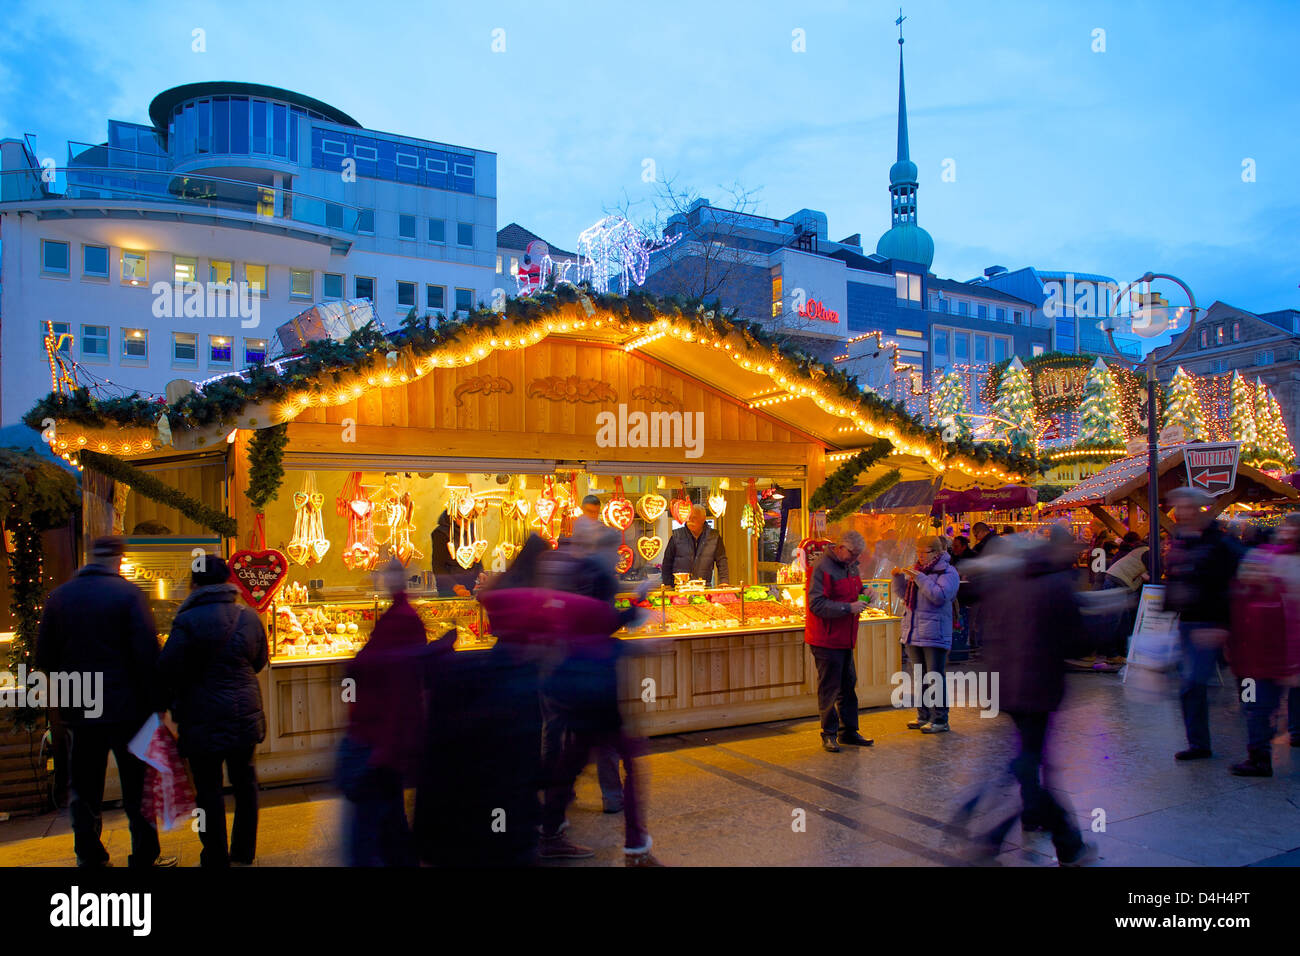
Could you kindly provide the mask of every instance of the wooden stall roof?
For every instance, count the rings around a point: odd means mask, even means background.
[[[1089,508],[1125,503],[1136,497],[1145,508],[1148,474],[1148,455],[1145,453],[1120,460],[1080,483],[1044,507],[1044,512],[1057,512],[1079,508]],[[1264,502],[1300,499],[1300,491],[1245,464],[1239,464],[1236,485],[1230,494],[1233,502]],[[1173,489],[1185,485],[1184,445],[1159,449],[1160,500]]]

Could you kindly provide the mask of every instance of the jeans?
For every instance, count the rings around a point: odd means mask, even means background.
[[[1257,679],[1255,683],[1255,700],[1243,703],[1247,726],[1248,738],[1248,750],[1252,752],[1261,751],[1266,754],[1271,753],[1271,742],[1276,733],[1276,714],[1282,702],[1284,687],[1276,681],[1265,679]]]
[[[563,824],[566,810],[574,795],[573,785],[587,764],[593,748],[610,747],[622,761],[625,769],[622,794],[625,829],[625,848],[642,849],[649,843],[649,836],[644,826],[640,776],[635,760],[638,744],[620,729],[595,731],[569,729],[562,714],[552,711],[547,722],[561,744],[557,750],[552,750],[544,767],[547,783],[544,794],[542,813],[542,837],[558,836]]]
[[[832,735],[855,732],[859,726],[858,699],[856,693],[856,676],[853,648],[839,649],[810,645],[818,674],[817,691],[822,733]]]
[[[945,672],[948,650],[941,647],[920,646],[908,644],[904,646],[908,663],[913,667],[920,665],[922,669],[922,684],[913,688],[913,696],[917,709],[918,721],[944,724],[948,723],[948,704]],[[923,701],[930,698],[934,692],[928,690],[929,682],[938,679],[938,704],[931,706],[923,705]]]
[[[102,831],[102,808],[108,753],[113,752],[121,784],[123,806],[129,822],[132,850],[127,863],[133,867],[151,867],[161,854],[155,820],[145,818],[142,812],[143,788],[146,766],[128,751],[129,742],[139,729],[138,725],[85,723],[67,726],[69,745],[69,761],[70,811],[76,857],[79,865],[95,866],[108,862],[110,858],[100,839]]]
[[[231,861],[248,864],[255,859],[258,819],[258,788],[254,759],[254,746],[248,746],[224,753],[189,755],[189,762],[194,779],[197,807],[203,811],[203,827],[200,832],[202,847],[199,864],[204,867],[228,867]],[[235,807],[230,843],[228,848],[222,777],[223,763],[230,778]]]
[[[1069,812],[1040,781],[1040,771],[1044,763],[1046,742],[1050,718],[1050,713],[1011,713],[1020,738],[1020,752],[1011,764],[1011,771],[1019,783],[1023,806],[1022,813],[1014,814],[995,827],[985,839],[994,848],[1000,848],[1008,832],[1018,816],[1023,816],[1025,822],[1045,827],[1050,833],[1060,860],[1074,859],[1083,847],[1083,840]]]
[[[1300,741],[1300,687],[1292,687],[1288,694],[1288,730],[1292,741]]]
[[[418,856],[406,816],[404,790],[400,773],[386,768],[370,768],[354,783],[349,800],[349,828],[347,848],[347,865],[353,867],[418,866]]]
[[[1182,651],[1180,701],[1189,749],[1210,750],[1209,707],[1206,687],[1216,673],[1219,651],[1218,647],[1199,647],[1190,638],[1192,631],[1213,626],[1195,622],[1181,622],[1180,627],[1180,639]]]
[[[620,772],[621,759],[617,748],[607,745],[597,746],[595,757],[597,769],[597,775],[602,795],[602,801],[605,809],[621,807],[623,802],[623,785]]]

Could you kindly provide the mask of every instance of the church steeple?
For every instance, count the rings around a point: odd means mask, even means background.
[[[893,227],[880,239],[876,252],[883,257],[922,264],[928,269],[933,260],[933,240],[917,223],[918,168],[910,159],[904,73],[902,24],[905,19],[901,11],[896,23],[899,27],[899,76],[897,134],[897,159],[890,169],[891,221]]]

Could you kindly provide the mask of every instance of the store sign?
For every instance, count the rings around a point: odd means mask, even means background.
[[[1233,489],[1237,473],[1241,442],[1223,444],[1190,446],[1185,449],[1184,454],[1189,486],[1217,496]]]
[[[288,560],[282,552],[273,549],[260,551],[242,550],[231,555],[229,566],[233,581],[241,596],[248,604],[260,613],[266,610],[287,578],[288,570]]]
[[[1083,400],[1089,368],[1082,367],[1051,367],[1043,369],[1034,376],[1034,390],[1036,399],[1040,401],[1052,401]]]
[[[827,309],[821,301],[814,299],[808,299],[796,312],[801,317],[836,323],[840,321],[839,315],[837,311]]]
[[[213,553],[214,549],[180,545],[172,549],[127,549],[123,556],[120,573],[125,578],[159,599],[181,596],[188,591],[193,565],[198,552]]]
[[[1182,425],[1174,424],[1167,427],[1160,431],[1158,438],[1158,443],[1162,445],[1180,444],[1186,442],[1186,436],[1185,429]]]

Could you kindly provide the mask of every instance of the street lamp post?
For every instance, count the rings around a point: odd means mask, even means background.
[[[1159,428],[1156,413],[1157,365],[1154,348],[1142,362],[1133,362],[1123,356],[1113,339],[1113,323],[1104,328],[1109,343],[1120,362],[1132,369],[1145,366],[1147,379],[1148,455],[1148,557],[1152,584],[1158,583],[1161,571],[1161,562],[1159,532],[1159,467],[1158,444]],[[1116,299],[1117,305],[1134,285],[1147,284],[1158,278],[1169,280],[1180,286],[1188,298],[1190,318],[1186,329],[1162,360],[1172,359],[1190,339],[1195,326],[1197,307],[1193,293],[1183,281],[1172,275],[1148,272],[1125,287]]]

